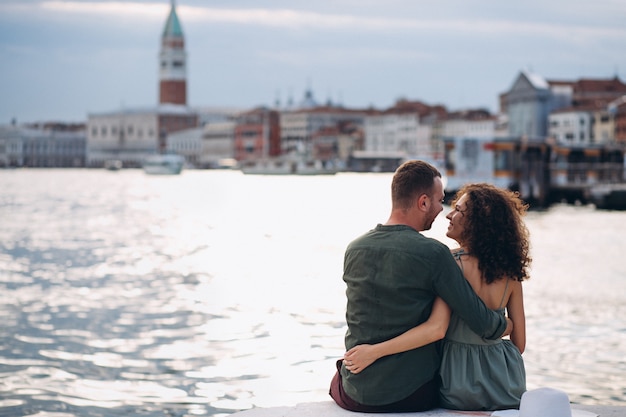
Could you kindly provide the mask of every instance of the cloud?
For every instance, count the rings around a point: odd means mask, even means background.
[[[42,10],[61,14],[63,13],[73,15],[96,15],[100,16],[104,15],[115,16],[137,17],[153,19],[154,18],[162,19],[169,9],[168,5],[160,3],[117,2],[89,2],[67,1],[45,1],[39,4]]]
[[[463,18],[433,19],[426,15],[419,18],[413,18],[324,13],[306,10],[259,8],[221,8],[178,5],[177,10],[183,23],[219,23],[266,27],[282,29],[315,31],[326,30],[360,32],[376,32],[380,34],[406,32],[415,33],[462,34],[484,36],[529,36],[574,41],[590,41],[604,39],[626,39],[626,28],[603,25],[595,26],[589,23],[566,23],[550,21],[542,22],[496,18]],[[70,1],[43,1],[34,3],[11,3],[0,6],[0,12],[9,12],[22,14],[47,13],[70,18],[78,16],[104,18],[102,17],[130,18],[139,20],[162,21],[167,14],[170,5],[164,3],[144,2],[100,1],[92,2]]]

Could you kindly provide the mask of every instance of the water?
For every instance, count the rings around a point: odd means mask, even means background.
[[[253,407],[268,407],[326,400],[335,360],[342,355],[345,299],[341,273],[344,248],[350,240],[388,217],[390,174],[345,174],[323,177],[249,177],[235,171],[186,171],[174,177],[147,176],[139,170],[123,171],[19,169],[0,172],[0,416],[222,416]],[[549,386],[567,391],[572,401],[581,404],[626,405],[626,230],[626,213],[562,205],[528,215],[534,261],[531,281],[525,283],[528,341],[525,356],[529,388]],[[442,214],[428,234],[454,246],[445,236],[447,222]]]

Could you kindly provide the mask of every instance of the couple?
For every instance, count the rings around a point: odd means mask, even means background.
[[[330,394],[338,405],[348,410],[364,412],[403,412],[422,411],[438,407],[465,410],[489,410],[517,408],[525,388],[525,371],[521,355],[525,346],[525,321],[521,281],[527,278],[530,262],[528,232],[521,218],[527,208],[512,192],[484,184],[466,186],[458,194],[447,217],[450,221],[447,235],[462,246],[452,252],[444,244],[419,233],[430,228],[437,215],[443,210],[444,193],[441,175],[437,169],[422,161],[409,161],[399,167],[392,180],[392,210],[388,221],[350,243],[345,253],[343,278],[346,283],[347,306],[346,317],[348,328],[345,337],[346,353],[343,360],[337,361],[337,371],[331,383]],[[510,340],[500,339],[510,333]],[[442,343],[433,343],[445,337]]]

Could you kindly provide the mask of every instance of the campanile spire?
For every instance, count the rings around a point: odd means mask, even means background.
[[[159,78],[160,82],[159,89],[159,103],[164,105],[165,103],[187,105],[186,66],[186,53],[184,47],[184,37],[179,19],[177,15],[175,1],[171,0],[171,9],[165,24],[161,39],[161,46],[159,64]]]

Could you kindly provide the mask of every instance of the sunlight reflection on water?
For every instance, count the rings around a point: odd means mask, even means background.
[[[185,171],[177,177],[151,177],[136,169],[113,172],[90,170],[0,170],[0,246],[1,296],[0,365],[0,415],[29,415],[42,411],[72,415],[225,415],[246,408],[288,405],[326,399],[335,359],[342,355],[345,303],[341,269],[346,243],[388,217],[390,174],[342,174],[331,177],[259,177],[228,171]],[[567,390],[572,401],[585,404],[626,404],[626,267],[621,257],[626,226],[626,212],[597,211],[590,207],[556,206],[547,211],[529,213],[534,259],[532,279],[525,284],[528,336],[525,358],[529,387],[550,386]],[[428,234],[454,246],[445,236],[447,222],[441,214]]]

